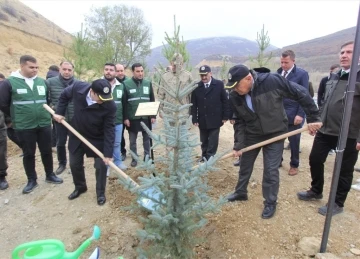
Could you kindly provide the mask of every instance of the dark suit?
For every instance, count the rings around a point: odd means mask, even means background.
[[[305,113],[298,102],[290,99],[285,99],[283,101],[288,120],[288,132],[301,128],[304,123],[305,119]],[[308,73],[304,70],[294,65],[294,66],[290,73],[286,77],[287,80],[294,82],[304,87],[308,93],[309,89],[309,78]],[[296,135],[289,138],[291,153],[290,166],[294,168],[299,168],[299,157],[300,143],[301,133]],[[301,116],[303,119],[302,124],[294,125],[294,120],[296,116]],[[284,69],[280,68],[276,71],[281,75],[283,71]]]
[[[208,159],[216,154],[218,143],[220,128],[224,123],[221,121],[230,119],[230,114],[228,98],[222,81],[212,78],[211,83],[206,89],[204,83],[200,81],[197,88],[192,92],[191,101],[193,105],[191,108],[192,122],[199,124],[202,153],[202,157]]]
[[[74,115],[71,121],[71,125],[85,138],[107,157],[111,159],[113,152],[113,145],[115,138],[115,120],[116,106],[113,101],[108,101],[101,104],[94,104],[88,105],[86,98],[91,86],[83,87],[77,84],[71,87],[67,87],[62,93],[59,99],[56,114],[65,116],[67,105],[71,99],[74,106]],[[89,157],[94,157],[94,166],[96,170],[96,188],[97,196],[104,194],[106,185],[106,173],[107,169],[105,164],[102,159],[97,156],[93,151],[84,144],[73,134],[69,132],[69,142],[68,146],[70,159],[70,167],[72,172],[75,188],[82,190],[87,189],[84,168],[84,153]]]

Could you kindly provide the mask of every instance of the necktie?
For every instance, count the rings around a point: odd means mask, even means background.
[[[206,85],[205,83],[205,88],[208,88],[209,86],[208,82]]]
[[[283,77],[286,78],[286,77],[288,73],[288,72],[284,70],[284,72]]]
[[[343,70],[341,72],[340,78],[341,77],[346,74],[347,74],[347,72]]]

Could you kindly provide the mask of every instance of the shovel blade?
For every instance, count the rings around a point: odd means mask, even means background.
[[[160,202],[160,196],[162,193],[157,190],[153,187],[143,190],[141,194],[141,195],[145,197],[141,197],[137,200],[138,204],[144,208],[149,211],[154,211],[159,204]]]

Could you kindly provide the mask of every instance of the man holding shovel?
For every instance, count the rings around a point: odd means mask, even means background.
[[[236,117],[234,127],[235,131],[234,138],[235,138],[233,152],[235,157],[242,157],[240,166],[238,183],[235,188],[235,192],[228,197],[229,202],[238,200],[243,201],[248,199],[247,192],[247,186],[252,173],[255,161],[260,151],[261,147],[252,150],[243,154],[240,149],[288,132],[288,123],[286,114],[283,105],[283,98],[290,98],[299,102],[307,115],[308,129],[310,133],[314,134],[322,125],[317,107],[309,94],[305,88],[287,80],[277,74],[267,73],[258,73],[249,69],[243,65],[236,65],[229,70],[227,88],[233,90],[230,94],[230,105]],[[279,171],[278,166],[281,162],[284,140],[280,140],[273,143],[263,146],[263,157],[264,163],[262,189],[264,200],[264,208],[261,216],[265,219],[271,218],[274,214],[276,210],[277,198],[279,187]]]
[[[53,116],[56,121],[60,123],[64,118],[68,103],[72,100],[74,107],[74,115],[71,122],[72,127],[77,131],[94,146],[104,154],[104,160],[98,156],[76,136],[70,132],[69,137],[69,154],[70,166],[73,178],[75,189],[69,196],[69,200],[75,199],[87,190],[84,168],[84,153],[89,157],[94,157],[94,163],[96,178],[96,187],[97,201],[98,205],[103,205],[106,201],[105,195],[107,164],[112,160],[115,137],[115,122],[116,106],[113,100],[110,83],[104,79],[99,79],[92,82],[91,86],[83,87],[77,87],[77,85],[65,88],[60,96],[57,107],[56,112]]]

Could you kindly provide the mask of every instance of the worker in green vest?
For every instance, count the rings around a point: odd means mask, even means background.
[[[137,145],[136,141],[139,130],[142,132],[143,139],[144,157],[149,156],[150,152],[150,140],[149,136],[146,132],[142,127],[140,123],[141,122],[145,123],[147,127],[151,129],[151,124],[154,124],[156,121],[156,116],[150,116],[150,121],[148,117],[139,117],[135,116],[136,111],[138,107],[139,103],[148,102],[154,102],[155,100],[154,94],[151,82],[144,79],[144,70],[142,64],[138,63],[132,64],[133,77],[124,81],[125,89],[125,96],[126,104],[125,102],[124,123],[126,126],[129,133],[130,150],[137,155]],[[133,167],[137,166],[137,161],[133,158],[131,164],[132,168]]]
[[[0,109],[5,114],[11,116],[11,125],[14,129],[21,144],[23,153],[23,164],[28,179],[28,183],[23,190],[24,194],[30,193],[38,186],[37,181],[37,174],[35,168],[35,161],[36,143],[41,153],[41,158],[44,168],[46,176],[45,181],[51,183],[60,184],[64,181],[57,177],[53,171],[53,161],[51,143],[51,115],[43,108],[43,104],[49,103],[47,87],[45,83],[44,79],[37,77],[38,69],[37,60],[33,57],[28,55],[20,56],[20,70],[12,73],[10,77],[3,82],[0,89]]]

